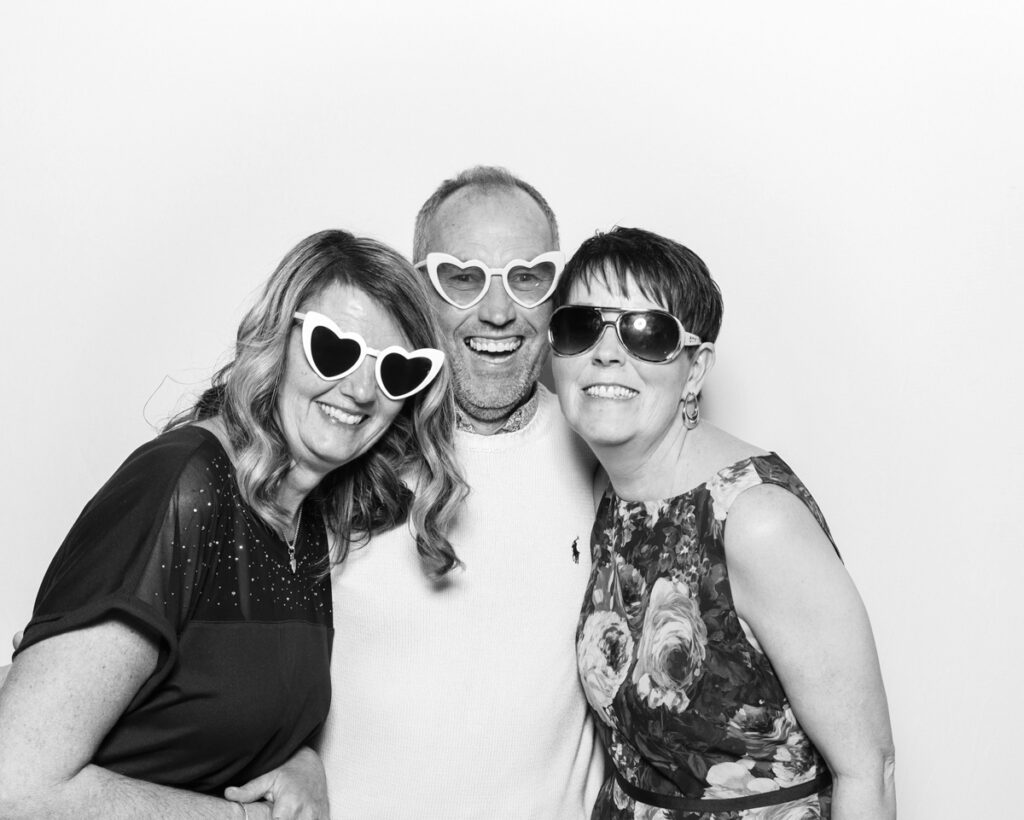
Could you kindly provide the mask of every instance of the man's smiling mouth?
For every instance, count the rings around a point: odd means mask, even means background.
[[[496,356],[506,356],[512,354],[522,346],[523,338],[519,336],[499,339],[472,336],[465,339],[466,346],[475,353]]]

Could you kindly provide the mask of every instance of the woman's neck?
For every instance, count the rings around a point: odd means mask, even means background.
[[[697,446],[702,435],[699,427],[689,430],[681,423],[672,427],[659,440],[652,442],[641,442],[631,441],[611,447],[594,447],[594,451],[605,470],[617,495],[624,500],[648,501],[669,498],[691,489],[691,474],[689,454]]]
[[[276,501],[283,509],[290,524],[287,532],[281,534],[286,537],[291,538],[296,526],[299,510],[304,500],[322,479],[323,475],[294,464],[282,480],[277,493]],[[195,422],[196,426],[209,430],[218,438],[234,468],[236,464],[236,457],[225,426],[220,416],[210,418]]]
[[[322,474],[315,474],[295,463],[283,478],[277,492],[277,502],[286,512],[294,523],[297,518],[299,509],[307,496],[313,491],[323,478]]]

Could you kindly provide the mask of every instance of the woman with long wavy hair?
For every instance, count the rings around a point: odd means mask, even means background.
[[[16,817],[96,817],[186,816],[198,818],[327,817],[326,791],[319,759],[308,745],[326,719],[330,698],[329,654],[333,634],[329,566],[378,531],[405,524],[414,528],[424,573],[439,579],[460,563],[445,533],[467,491],[452,458],[454,407],[422,281],[403,257],[376,241],[326,230],[301,241],[282,261],[239,326],[235,355],[191,410],[172,421],[160,436],[136,450],[87,505],[50,565],[0,699],[0,815]],[[247,803],[235,788],[282,766],[307,787]]]

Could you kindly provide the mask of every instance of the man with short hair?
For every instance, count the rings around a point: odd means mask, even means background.
[[[588,576],[594,460],[562,420],[555,397],[537,381],[547,353],[546,329],[552,310],[549,298],[563,264],[554,214],[537,190],[500,168],[477,167],[443,183],[422,207],[415,226],[414,263],[431,281],[458,404],[457,458],[472,491],[450,537],[466,568],[437,585],[424,577],[409,528],[397,528],[350,555],[334,575],[335,638],[332,663],[333,701],[322,749],[334,818],[587,818],[601,784],[602,764],[575,669],[575,629]]]

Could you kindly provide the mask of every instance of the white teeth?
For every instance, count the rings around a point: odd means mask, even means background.
[[[588,396],[597,398],[617,400],[626,400],[638,395],[638,391],[619,385],[614,385],[600,384],[587,387],[583,392]]]
[[[478,352],[497,353],[508,353],[513,352],[521,346],[523,340],[518,338],[498,340],[475,337],[471,337],[467,339],[468,346],[473,350]]]
[[[355,425],[361,422],[365,417],[364,415],[356,415],[345,412],[339,409],[317,401],[317,405],[322,411],[326,415],[334,422],[349,425]]]

